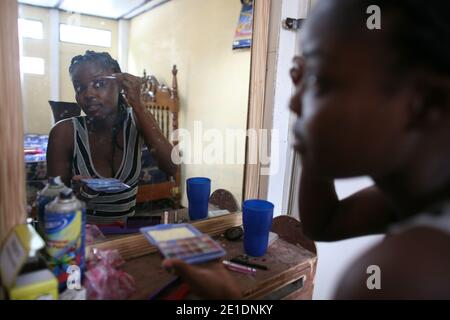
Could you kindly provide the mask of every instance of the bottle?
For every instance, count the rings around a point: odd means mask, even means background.
[[[46,249],[48,257],[48,266],[58,280],[60,293],[66,288],[66,282],[70,273],[76,268],[79,270],[80,282],[82,278],[85,267],[85,245],[86,219],[85,204],[76,198],[72,190],[70,189],[60,192],[60,195],[46,206],[44,217]]]
[[[44,238],[45,229],[44,224],[44,218],[45,206],[50,202],[56,198],[61,192],[69,189],[64,184],[59,176],[55,177],[50,177],[46,185],[38,194],[36,200],[38,212],[38,223],[37,230],[40,235]]]
[[[21,274],[29,272],[36,271],[47,268],[47,266],[43,252],[45,244],[42,238],[38,235],[36,233],[37,230],[34,227],[32,223],[33,222],[31,218],[28,218],[26,222],[29,227],[27,228],[29,236],[28,236],[30,244],[27,246],[30,248],[27,259],[25,263],[19,273]]]

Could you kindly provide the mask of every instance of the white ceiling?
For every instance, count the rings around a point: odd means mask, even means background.
[[[124,18],[128,19],[142,12],[169,0],[18,0],[19,3],[51,8],[55,8],[61,10],[102,17],[114,19]]]
[[[60,0],[22,0],[24,1],[20,0],[17,2],[33,5],[35,5],[47,7],[55,7],[59,1]]]

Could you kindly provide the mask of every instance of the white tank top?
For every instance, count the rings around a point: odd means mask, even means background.
[[[434,208],[426,211],[398,224],[391,226],[388,233],[399,233],[412,228],[417,227],[428,227],[439,230],[446,233],[450,236],[450,202],[446,202],[444,205],[440,205],[438,208],[434,209]]]

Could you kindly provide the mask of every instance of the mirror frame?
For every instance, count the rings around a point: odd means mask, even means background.
[[[0,4],[0,40],[2,44],[0,51],[0,69],[5,70],[0,76],[0,154],[4,156],[0,170],[0,244],[14,225],[25,222],[27,217],[26,211],[25,168],[23,164],[23,117],[19,63],[18,16],[18,7],[17,0],[2,0]],[[266,70],[268,51],[269,27],[271,0],[255,0],[254,10],[252,48],[251,52],[251,69],[247,129],[262,129],[265,99]],[[98,248],[118,248],[121,253],[127,259],[149,253],[153,250],[143,236],[139,234],[124,238],[106,241],[94,246]],[[246,162],[244,170],[243,193],[245,199],[258,197],[260,182],[260,164],[254,164],[248,164],[249,155],[258,150],[258,142],[247,138],[246,145]],[[242,223],[241,213],[227,215],[193,223],[197,227],[203,232],[213,235],[219,234],[228,228]],[[259,156],[257,151],[256,157],[252,156],[259,163]]]
[[[252,129],[259,130],[264,128],[265,98],[267,68],[269,44],[269,34],[270,18],[271,0],[255,0],[254,11],[253,27],[251,61],[251,69],[248,113],[247,130]],[[246,155],[243,190],[244,199],[254,199],[259,198],[260,181],[261,176],[260,171],[261,169],[259,151],[259,141],[255,141],[247,137],[246,150]],[[249,164],[248,161],[251,154],[253,159],[256,159],[257,164]]]
[[[18,9],[17,0],[6,0],[0,2],[0,39],[1,43],[0,50],[0,84],[0,153],[3,157],[0,169],[0,244],[15,225],[26,221],[27,214],[26,209],[25,172],[23,146],[23,125],[19,57],[18,22]]]

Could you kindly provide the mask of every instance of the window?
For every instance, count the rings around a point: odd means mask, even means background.
[[[60,41],[89,45],[105,47],[111,47],[111,31],[97,29],[70,25],[64,24],[60,24]]]
[[[43,23],[40,21],[20,18],[18,19],[19,31],[19,36],[21,37],[37,39],[43,39]]]
[[[26,57],[22,56],[20,60],[20,68],[22,73],[41,75],[45,75],[45,63],[44,59],[35,57]]]

